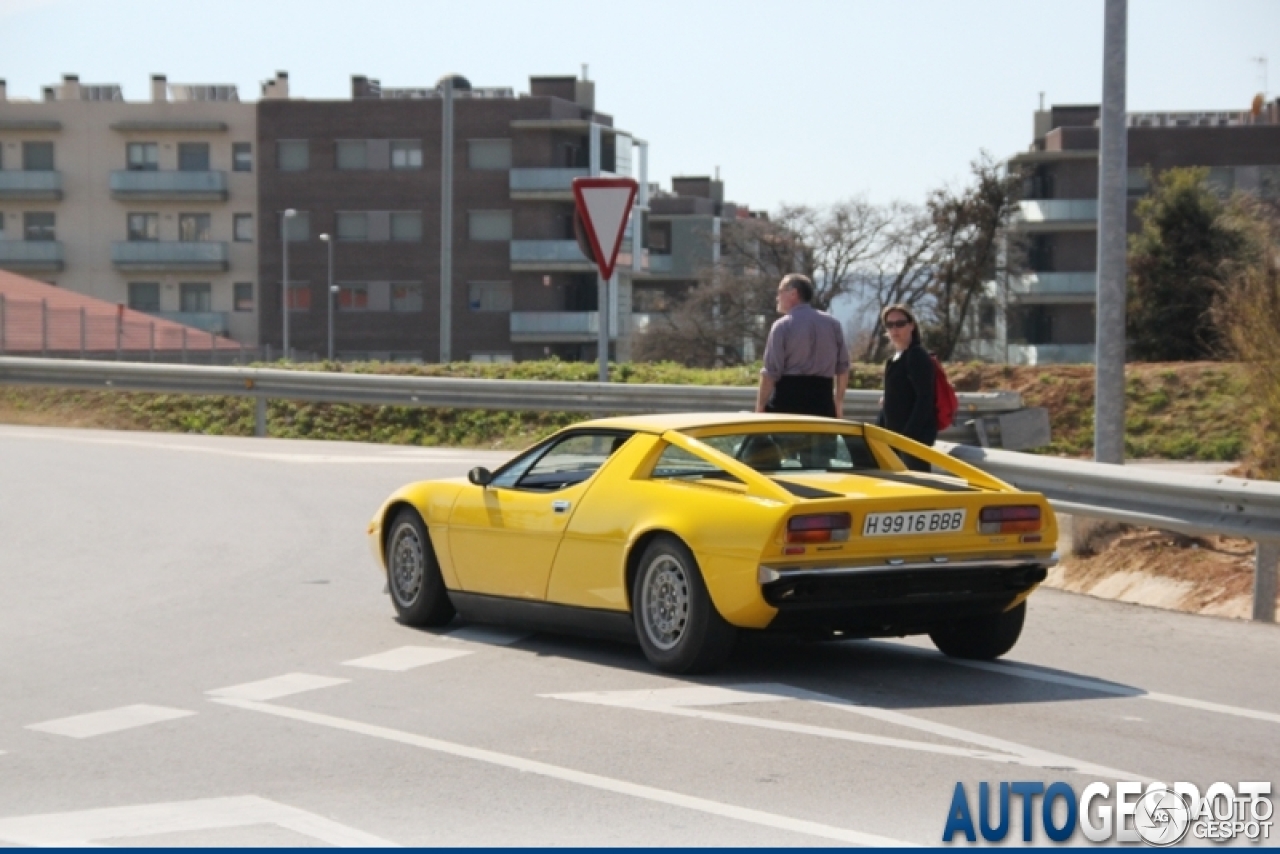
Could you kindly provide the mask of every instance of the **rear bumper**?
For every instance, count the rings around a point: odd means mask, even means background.
[[[1024,597],[1046,577],[1048,568],[1058,561],[1055,557],[893,564],[799,568],[760,566],[759,575],[763,597],[778,613],[768,627],[772,630],[806,630],[839,631],[849,636],[875,637],[925,633],[940,623],[1000,613]]]

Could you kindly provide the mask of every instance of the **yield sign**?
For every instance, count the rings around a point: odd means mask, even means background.
[[[624,231],[638,187],[637,181],[629,178],[574,178],[572,186],[578,214],[584,224],[593,258],[604,280],[611,277],[621,244]]]

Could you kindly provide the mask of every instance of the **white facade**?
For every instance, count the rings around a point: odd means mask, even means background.
[[[258,345],[258,242],[256,120],[255,105],[239,102],[235,87],[168,84],[162,76],[152,78],[150,102],[124,102],[118,86],[88,86],[69,74],[60,85],[46,88],[40,101],[10,97],[0,84],[0,267],[112,303],[118,303],[229,336],[250,348]]]

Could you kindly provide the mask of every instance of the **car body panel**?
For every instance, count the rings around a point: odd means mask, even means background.
[[[1006,610],[1024,601],[1052,562],[1057,530],[1054,514],[1042,495],[1022,492],[976,468],[877,427],[823,418],[742,413],[682,413],[600,419],[574,425],[534,446],[533,454],[566,436],[604,431],[631,435],[585,480],[558,488],[482,487],[457,478],[408,485],[390,496],[369,526],[371,545],[382,564],[381,537],[389,513],[403,503],[417,508],[426,521],[447,590],[601,612],[630,612],[628,568],[652,535],[665,533],[680,539],[693,551],[715,610],[732,626],[761,629],[786,622],[777,618],[789,595],[806,589],[800,580],[818,579],[824,586],[866,598],[866,590],[890,589],[904,578],[923,586],[912,595],[944,602],[929,614],[945,613],[945,602],[965,596],[970,576],[996,585],[982,595]],[[713,446],[716,438],[754,432],[861,435],[880,470],[759,470]],[[862,536],[867,514],[964,509],[964,528],[957,532]],[[847,540],[799,545],[787,542],[787,523],[794,515],[849,513],[852,523]],[[980,510],[996,505],[1034,505],[1041,508],[1041,528],[1034,534],[979,534]],[[716,477],[680,477],[656,468],[675,448],[717,470]],[[908,452],[949,472],[933,475],[908,471],[894,451]],[[897,618],[885,631],[911,622]]]

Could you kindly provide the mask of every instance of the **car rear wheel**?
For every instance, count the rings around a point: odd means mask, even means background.
[[[1019,638],[1025,620],[1026,602],[1024,601],[1014,608],[996,615],[961,620],[935,627],[929,634],[936,647],[947,656],[966,659],[987,660],[998,658],[1013,648]]]
[[[456,615],[442,578],[437,560],[423,521],[417,512],[409,508],[402,508],[393,519],[386,539],[386,557],[388,588],[395,608],[402,622],[413,627],[441,626],[447,623]]]
[[[639,641],[646,656],[659,670],[684,674],[710,671],[723,663],[731,653],[737,631],[721,617],[711,600],[694,557],[684,544],[672,537],[662,537],[649,544],[642,555],[632,588],[633,617]]]

